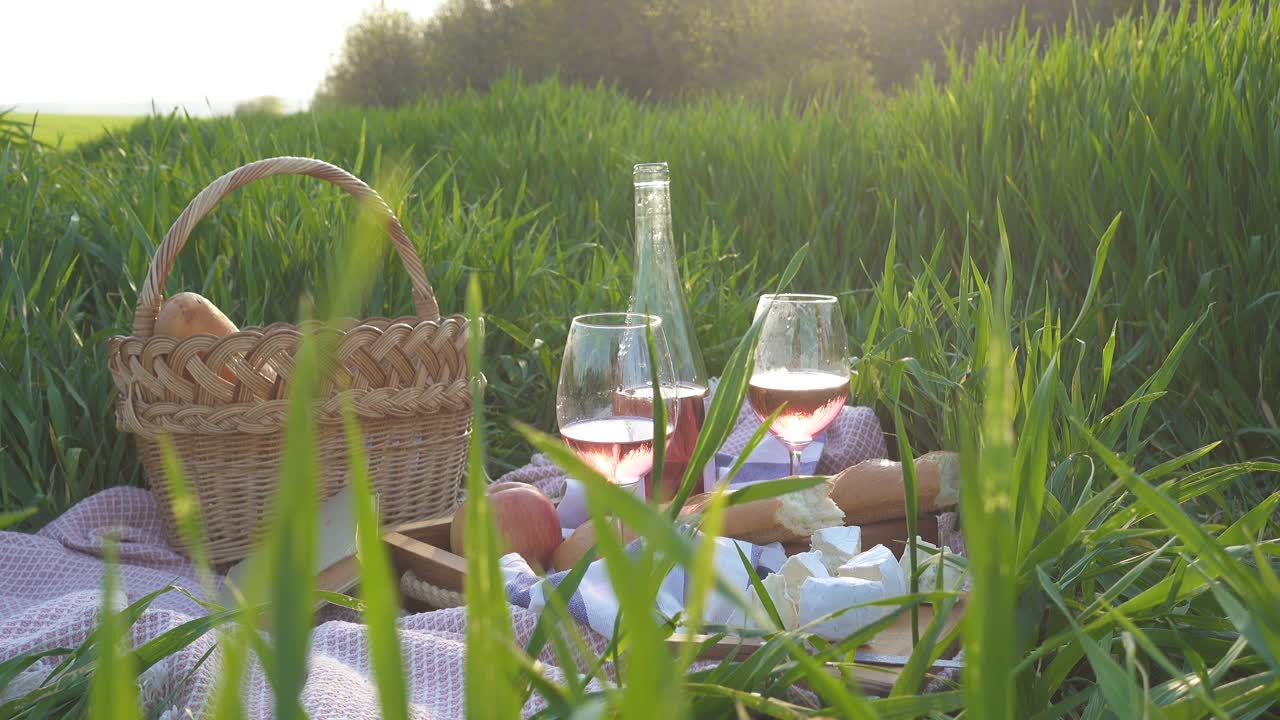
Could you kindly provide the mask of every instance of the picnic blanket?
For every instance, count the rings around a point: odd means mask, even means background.
[[[168,584],[179,585],[198,598],[205,599],[192,564],[165,542],[159,510],[151,493],[140,488],[120,487],[103,491],[80,502],[35,534],[0,532],[0,662],[30,651],[77,646],[91,636],[101,605],[103,534],[118,533],[120,607]],[[302,706],[313,718],[377,718],[380,714],[367,651],[367,631],[354,614],[334,608],[322,613],[313,634]],[[407,615],[399,620],[412,717],[432,720],[464,717],[465,608]],[[212,633],[146,671],[141,678],[141,698],[148,711],[158,709],[163,720],[200,715],[215,691],[221,663],[217,650],[199,665],[216,640]],[[832,472],[862,459],[886,454],[879,424],[869,409],[848,408],[828,431],[817,471]],[[136,646],[206,612],[202,606],[180,593],[168,592],[155,600],[130,630]],[[250,663],[241,687],[247,717],[271,717],[273,700],[267,678],[256,661]],[[1,703],[39,686],[58,660],[46,657],[25,671],[0,694]],[[543,463],[537,462],[505,479],[528,479],[552,494],[563,493],[564,477]],[[533,631],[538,613],[512,605],[511,614],[517,642],[525,642]],[[754,416],[745,415],[723,450],[731,455],[739,452],[754,430]],[[547,676],[557,682],[565,675],[548,650],[541,659]],[[535,696],[523,710],[527,717],[543,707]],[[593,643],[600,637],[586,632]]]
[[[120,486],[86,498],[34,535],[0,531],[0,662],[34,650],[77,646],[91,636],[101,604],[103,535],[109,531],[119,532],[119,585],[124,591],[118,607],[170,584],[180,585],[195,596],[204,599],[192,564],[166,544],[159,511],[150,491]],[[302,696],[302,706],[312,718],[377,718],[381,716],[367,653],[367,633],[354,614],[335,608],[323,613],[312,637],[307,680]],[[412,717],[432,720],[464,717],[465,607],[406,616],[399,621]],[[221,663],[216,651],[195,671],[197,663],[216,641],[211,633],[142,674],[141,698],[148,711],[160,707],[163,720],[200,716],[215,691]],[[181,593],[169,592],[158,597],[131,630],[135,647],[205,612],[204,608]],[[247,718],[271,718],[273,698],[262,668],[253,662],[245,676],[242,693]],[[57,662],[49,657],[24,672],[0,696],[1,703],[37,688]],[[538,615],[523,608],[510,608],[516,637],[522,644],[531,635]],[[542,658],[549,677],[560,681],[564,675],[549,653]],[[543,707],[535,697],[525,709],[526,716]]]

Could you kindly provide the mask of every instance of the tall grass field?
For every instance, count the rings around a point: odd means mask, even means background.
[[[501,587],[468,593],[471,658],[492,679],[468,688],[470,717],[503,717],[532,694],[547,700],[548,716],[699,717],[1276,718],[1280,679],[1280,13],[1266,4],[1234,1],[1210,11],[1163,12],[1095,34],[1071,29],[1054,38],[1016,32],[984,49],[946,86],[927,79],[893,97],[838,96],[777,106],[720,96],[655,107],[609,91],[517,82],[400,109],[208,120],[158,116],[69,151],[32,143],[21,118],[0,116],[0,246],[0,512],[36,508],[22,527],[36,527],[95,490],[143,480],[130,440],[115,429],[105,339],[126,329],[152,252],[186,202],[215,177],[251,160],[282,154],[320,157],[358,173],[387,196],[418,245],[444,311],[483,314],[486,332],[473,357],[487,379],[468,486],[523,464],[537,446],[571,467],[574,459],[550,440],[560,353],[573,314],[625,308],[632,280],[632,163],[668,160],[685,289],[727,413],[746,366],[756,296],[778,286],[839,294],[856,354],[853,399],[876,409],[899,457],[952,448],[964,455],[963,520],[973,582],[961,638],[967,665],[959,687],[922,695],[929,657],[955,639],[926,632],[892,697],[868,698],[820,663],[845,661],[859,640],[813,645],[802,633],[772,632],[762,659],[691,671],[688,656],[673,661],[660,641],[670,630],[644,611],[666,562],[705,578],[707,559],[654,510],[574,465],[590,490],[593,510],[649,530],[654,551],[631,557],[601,540],[611,574],[637,588],[618,628],[625,659],[558,686],[543,680],[532,660],[573,640],[573,623],[548,616],[538,645],[513,647]],[[297,319],[305,305],[322,316],[399,314],[411,307],[408,278],[390,256],[374,278],[352,278],[337,260],[357,241],[352,204],[337,190],[301,178],[277,178],[242,189],[200,225],[171,273],[166,292],[200,291],[241,325]],[[394,632],[379,618],[394,590],[370,534],[363,587],[385,716],[404,712]],[[310,568],[292,568],[295,587],[261,589],[259,600],[276,618],[309,617]],[[491,522],[479,501],[467,527],[471,578],[497,574]],[[312,497],[314,479],[303,466],[285,473],[280,491],[292,499]],[[264,563],[283,562],[277,551],[296,519],[280,518],[263,548]],[[299,667],[306,642],[278,646],[269,659],[280,668]],[[818,709],[796,704],[784,689],[801,681],[816,691]],[[102,710],[111,680],[73,697]],[[242,663],[248,632],[227,632],[225,646]],[[297,696],[294,673],[279,673],[278,696]],[[248,609],[225,616],[228,627],[252,628]],[[360,512],[374,512],[360,477],[354,478]],[[367,284],[364,308],[337,302]],[[806,243],[793,278],[783,271]],[[113,642],[98,658],[127,654]],[[590,677],[623,681],[588,687]]]

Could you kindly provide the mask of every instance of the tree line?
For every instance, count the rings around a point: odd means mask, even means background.
[[[706,90],[764,96],[787,93],[794,97],[851,87],[889,89],[911,81],[926,65],[945,75],[949,48],[966,54],[985,39],[1024,22],[1030,30],[1052,31],[1070,21],[1104,25],[1124,13],[1143,11],[1145,0],[451,0],[434,16],[424,21],[385,6],[367,14],[348,33],[339,57],[314,99],[317,108],[347,105],[370,107],[397,106],[424,97],[471,88],[482,91],[501,78],[516,72],[528,81],[555,75],[565,82],[591,84],[603,82],[634,96],[667,100]]]

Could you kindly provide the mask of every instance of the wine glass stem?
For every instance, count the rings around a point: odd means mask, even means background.
[[[789,452],[789,475],[793,476],[797,475],[798,469],[800,466],[802,450],[790,449]]]

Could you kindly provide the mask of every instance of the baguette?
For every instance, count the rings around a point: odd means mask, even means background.
[[[823,528],[848,524],[869,525],[906,517],[903,464],[886,460],[869,460],[852,467],[811,488],[730,507],[725,510],[723,536],[760,544],[773,543],[808,543],[814,532]],[[959,458],[954,452],[935,451],[916,459],[918,506],[920,514],[935,512],[956,506],[959,498]],[[586,522],[565,540],[555,552],[552,563],[557,570],[569,570],[595,543],[595,534],[590,522]],[[680,515],[687,516],[700,512],[711,496],[703,494],[689,499]],[[628,543],[637,536],[628,530],[623,540]]]
[[[564,571],[572,569],[588,550],[596,546],[596,534],[591,520],[587,520],[577,527],[572,534],[561,543],[555,551],[552,558],[552,566],[558,571]],[[628,543],[638,537],[635,533],[624,527],[623,532],[623,544]]]
[[[886,460],[869,460],[849,468],[815,487],[781,496],[749,502],[726,509],[722,535],[759,544],[807,542],[816,530],[837,525],[874,523],[906,517],[905,493],[902,464]],[[946,452],[933,452],[916,459],[919,511],[925,514],[957,505],[959,493],[959,463],[957,454]],[[682,511],[682,515],[700,512],[710,496],[693,497]]]
[[[863,524],[906,517],[905,486],[902,463],[885,460],[868,460],[845,470],[831,479],[831,499],[844,513],[847,524]],[[954,507],[959,501],[959,456],[951,452],[935,451],[916,458],[918,509],[920,513],[934,512]]]
[[[785,543],[808,539],[818,529],[845,524],[844,514],[832,500],[830,484],[821,483],[813,487],[780,496],[753,501],[727,508],[724,517],[723,536],[760,544],[775,542]],[[687,515],[700,512],[710,496],[692,498],[680,514]]]

